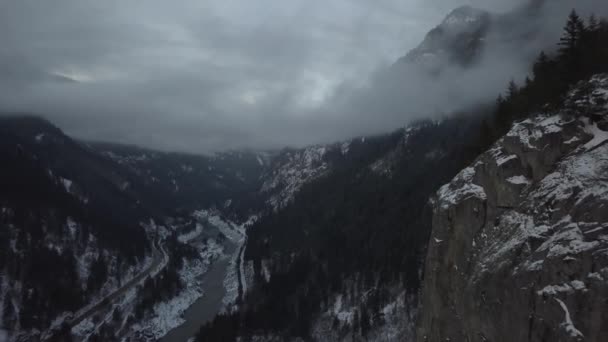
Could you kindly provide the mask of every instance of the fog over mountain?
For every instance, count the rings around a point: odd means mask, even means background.
[[[460,107],[487,100],[498,93],[510,79],[523,77],[536,49],[518,48],[505,44],[489,45],[475,68],[465,73],[460,67],[447,68],[437,79],[418,69],[396,71],[392,64],[421,42],[427,32],[438,24],[455,7],[466,4],[497,13],[511,11],[528,1],[461,1],[385,0],[372,2],[360,0],[320,1],[181,1],[177,4],[164,1],[92,1],[62,0],[47,2],[25,0],[0,2],[0,34],[3,44],[0,54],[0,110],[4,112],[33,112],[50,118],[69,134],[86,139],[133,143],[161,149],[195,152],[209,152],[234,148],[269,148],[327,142],[359,135],[389,131],[417,118],[446,114]],[[540,14],[541,32],[536,38],[554,43],[569,10],[608,7],[600,0],[566,1],[550,1]]]

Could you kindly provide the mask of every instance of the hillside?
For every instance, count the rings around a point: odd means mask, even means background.
[[[46,121],[32,117],[0,118],[0,152],[4,165],[0,170],[0,205],[1,209],[0,252],[0,269],[2,269],[3,325],[7,330],[26,331],[43,331],[60,315],[80,308],[150,263],[151,237],[140,223],[158,209],[151,203],[147,205],[136,200],[146,196],[146,192],[138,186],[137,180],[129,173],[88,150],[86,146],[77,143]],[[128,190],[125,184],[135,185]]]
[[[418,324],[418,341],[468,340],[473,341],[600,341],[608,335],[604,322],[608,319],[604,299],[607,293],[608,260],[605,255],[608,239],[606,231],[608,196],[608,182],[605,175],[608,170],[608,132],[600,128],[608,119],[608,107],[604,106],[591,121],[589,108],[579,108],[580,113],[563,110],[536,116],[517,123],[506,135],[449,183],[441,188],[433,201],[433,230],[425,267],[424,293],[421,300],[421,312]],[[570,93],[567,103],[594,103],[608,101],[608,76],[603,74],[581,83]],[[590,92],[581,97],[581,88],[589,88]]]

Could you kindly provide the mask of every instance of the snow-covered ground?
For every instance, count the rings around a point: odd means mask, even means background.
[[[231,241],[238,244],[242,243],[246,237],[246,228],[256,220],[256,216],[252,216],[248,221],[242,224],[237,224],[229,220],[224,220],[219,212],[215,210],[208,210],[204,209],[193,212],[193,216],[199,220],[207,221],[212,225],[218,228],[219,231]]]
[[[224,281],[224,286],[226,293],[223,299],[223,306],[222,311],[230,311],[236,308],[236,303],[239,296],[239,279],[243,294],[247,291],[248,268],[245,264],[244,255],[247,238],[246,232],[248,227],[254,223],[258,217],[254,214],[245,222],[241,224],[237,224],[231,221],[223,219],[218,212],[211,210],[199,210],[192,215],[200,220],[206,220],[211,224],[218,228],[220,232],[228,238],[236,247],[230,257],[230,261]]]
[[[365,341],[413,341],[417,302],[415,296],[409,296],[398,286],[388,289],[391,301],[381,306],[379,312],[372,314],[379,318],[370,322],[370,329],[366,336]],[[349,341],[360,340],[352,336],[355,317],[361,318],[360,307],[369,300],[370,296],[376,289],[372,288],[359,295],[346,296],[342,293],[334,296],[327,309],[317,319],[313,326],[312,335],[316,341]]]
[[[199,223],[196,223],[196,228],[192,231],[188,233],[184,234],[178,236],[178,241],[182,242],[183,243],[188,243],[194,239],[198,237],[199,237],[203,230],[203,226]]]
[[[122,285],[136,278],[142,270],[148,270],[154,262],[153,258],[148,256],[138,267],[133,266],[128,269],[123,277],[120,281],[116,279],[112,278],[107,281],[100,292],[89,304],[78,311],[71,317],[77,317],[83,314],[109,296],[120,289]],[[89,336],[99,330],[99,327],[111,317],[112,310],[107,310],[102,317],[101,321],[97,322],[97,318],[92,315],[84,319],[71,330],[74,335],[84,337]],[[129,312],[136,297],[136,287],[132,286],[120,298],[117,303],[114,303],[113,308],[117,308],[125,312]],[[163,255],[163,261],[150,272],[151,277],[155,275],[166,266],[169,260],[163,249],[160,250]],[[142,284],[145,279],[144,277],[134,285]],[[56,324],[58,326],[64,321],[62,320]],[[115,261],[112,257],[111,264]]]
[[[211,238],[207,240],[207,246],[200,244],[194,246],[201,249],[201,259],[186,263],[179,275],[186,287],[177,296],[166,302],[159,303],[154,306],[153,313],[148,317],[132,326],[130,336],[142,336],[154,340],[162,337],[174,328],[184,323],[183,314],[197,299],[204,295],[204,290],[201,285],[201,278],[208,270],[211,263],[220,258],[231,258],[223,283],[226,291],[223,301],[224,309],[230,309],[235,303],[239,294],[239,271],[241,275],[241,279],[245,279],[245,268],[240,266],[242,256],[240,252],[246,241],[246,228],[255,221],[256,216],[252,216],[248,221],[242,224],[237,224],[228,220],[224,220],[219,212],[212,210],[200,210],[194,212],[192,216],[199,221],[194,231],[179,236],[179,241],[183,243],[194,243],[203,232],[205,222],[215,227],[235,246],[230,254],[226,254],[226,250],[222,244]],[[246,289],[246,283],[242,283],[243,288]]]
[[[284,162],[272,170],[272,174],[268,175],[267,179],[264,183],[260,191],[271,194],[270,199],[266,202],[276,210],[284,206],[290,202],[303,185],[325,174],[329,169],[329,165],[325,160],[325,156],[329,148],[339,148],[343,151],[348,152],[348,147],[342,149],[342,146],[313,146],[300,150],[286,153]]]
[[[131,329],[134,333],[139,333],[146,336],[152,336],[154,340],[161,338],[172,329],[184,323],[183,314],[197,299],[204,295],[204,291],[201,285],[200,277],[206,273],[211,262],[222,253],[222,249],[220,245],[215,244],[202,254],[203,260],[199,260],[187,261],[179,274],[185,286],[185,288],[176,296],[169,301],[157,303],[154,307],[152,316],[134,325]]]

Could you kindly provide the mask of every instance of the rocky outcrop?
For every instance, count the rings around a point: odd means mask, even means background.
[[[584,105],[608,97],[608,75],[596,77],[577,88],[593,86],[589,91],[572,93],[570,102],[579,105],[577,114],[568,110],[552,115],[540,115],[516,124],[510,132],[448,184],[441,188],[434,199],[433,231],[429,245],[417,332],[417,341],[608,341],[608,221],[608,133],[596,124],[608,115],[606,107],[593,109],[594,122],[587,117]]]
[[[261,188],[261,192],[267,194],[269,198],[266,203],[275,210],[277,210],[287,205],[293,198],[303,185],[325,174],[330,168],[329,164],[326,157],[328,150],[334,150],[340,148],[336,145],[329,146],[313,146],[298,150],[293,151],[287,150],[281,153],[272,164],[270,170],[263,176],[264,182]]]
[[[428,33],[423,42],[404,57],[400,59],[400,63],[413,64],[425,67],[430,70],[437,70],[451,63],[456,63],[462,65],[469,65],[481,50],[483,46],[483,41],[491,23],[491,16],[488,12],[467,6],[463,6],[454,10],[445,18],[443,22]]]

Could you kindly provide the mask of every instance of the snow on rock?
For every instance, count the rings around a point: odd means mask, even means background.
[[[325,174],[330,168],[325,156],[329,148],[335,148],[335,146],[330,147],[324,146],[313,146],[301,150],[285,152],[279,159],[277,166],[272,168],[271,174],[267,175],[261,189],[262,192],[271,194],[268,202],[275,210],[283,207],[290,202],[303,185]]]
[[[572,337],[579,337],[584,338],[584,336],[574,325],[571,318],[570,313],[565,303],[561,300],[557,298],[554,299],[558,302],[558,303],[564,312],[565,317],[564,321],[560,326]]]
[[[533,150],[538,149],[543,145],[537,143],[550,133],[558,133],[562,131],[562,126],[569,121],[565,120],[562,115],[552,115],[550,116],[539,116],[516,123],[506,136],[510,138],[515,138],[521,142],[526,147]]]
[[[501,166],[507,162],[511,160],[517,159],[517,156],[512,154],[512,155],[507,156],[503,156],[496,160],[498,166]]]
[[[449,14],[444,20],[440,26],[451,33],[456,33],[460,31],[468,29],[470,30],[473,24],[480,22],[487,13],[485,11],[468,6],[463,6],[456,9]]]
[[[586,291],[586,287],[585,283],[579,280],[574,280],[570,282],[559,285],[548,285],[543,288],[536,293],[539,295],[550,295],[554,296],[561,293],[570,294],[574,293],[576,291]]]
[[[60,178],[60,180],[62,184],[63,185],[66,192],[71,193],[71,190],[73,182],[71,180],[64,178]]]
[[[526,177],[521,175],[517,176],[513,176],[506,179],[509,183],[516,184],[530,184],[530,180]]]
[[[474,197],[480,200],[486,200],[486,193],[482,187],[473,183],[473,178],[476,173],[475,167],[468,167],[461,171],[452,182],[441,187],[437,193],[439,204],[442,208],[447,208],[465,199]]]
[[[366,339],[368,341],[413,341],[417,302],[413,296],[409,296],[400,287],[388,288],[391,301],[382,303],[377,311],[369,314],[374,316],[382,318],[371,323]],[[332,298],[327,310],[320,315],[313,324],[312,335],[315,341],[347,341],[358,340],[351,335],[355,317],[360,314],[361,303],[365,303],[375,293],[375,288],[371,288],[359,295],[351,297],[340,293]]]
[[[193,240],[200,236],[203,231],[203,227],[200,223],[196,223],[196,228],[192,231],[178,236],[178,240],[182,243],[188,243]]]
[[[608,141],[608,131],[604,131],[598,128],[596,123],[591,124],[588,119],[585,119],[585,131],[593,136],[593,139],[586,143],[584,146],[585,149],[589,150],[597,147],[604,142]]]
[[[596,299],[608,296],[608,274],[600,271],[608,268],[608,177],[608,133],[599,124],[608,118],[608,111],[573,112],[570,106],[556,113],[538,115],[517,123],[495,146],[438,191],[434,202],[433,230],[428,250],[418,330],[418,335],[434,341],[453,340],[467,340],[468,336],[484,336],[479,341],[501,340],[505,335],[514,340],[537,342],[544,340],[604,340],[606,331],[594,328],[603,324],[598,320],[607,313],[605,304]],[[608,77],[602,77],[601,90],[608,89]],[[576,317],[569,315],[568,306],[577,308]],[[597,86],[592,83],[583,83],[578,87]],[[443,243],[433,243],[433,238],[440,239]],[[593,90],[585,89],[585,93],[598,93]]]

